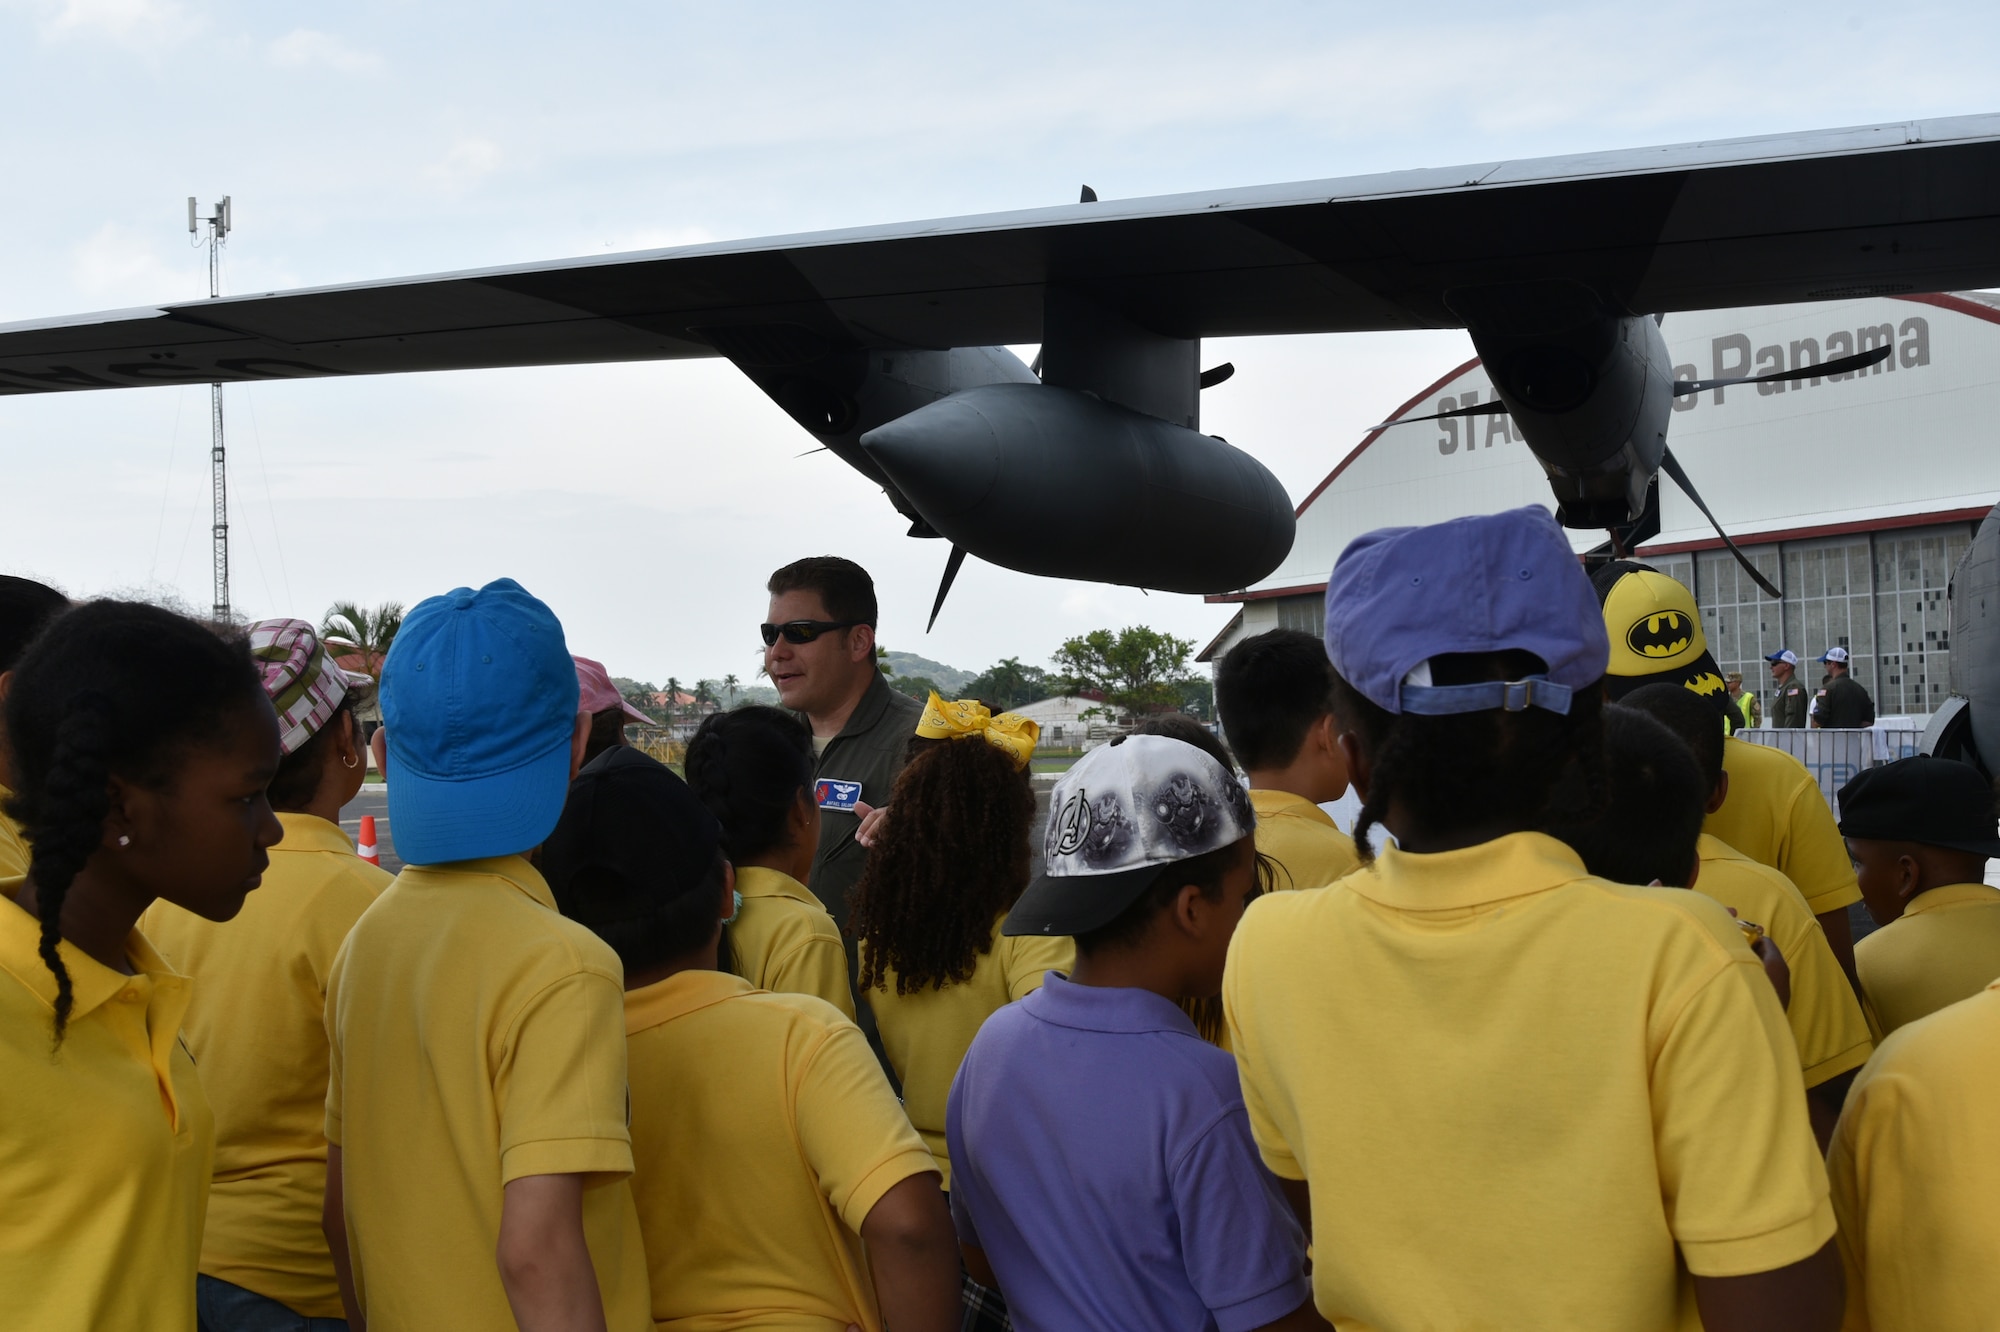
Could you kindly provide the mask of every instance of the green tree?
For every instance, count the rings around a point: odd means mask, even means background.
[[[668,677],[663,687],[667,700],[666,712],[668,725],[671,726],[680,714],[679,698],[681,690],[677,677]]]
[[[382,660],[386,657],[404,617],[404,606],[399,602],[389,601],[371,610],[356,603],[335,603],[326,611],[319,629],[319,638],[338,649],[357,654],[363,659],[365,672],[379,677]]]
[[[1127,721],[1147,713],[1175,709],[1181,704],[1181,684],[1190,678],[1185,667],[1194,650],[1193,642],[1157,632],[1142,624],[1114,632],[1104,628],[1066,640],[1053,656],[1056,682],[1064,693],[1094,695],[1103,698],[1106,708],[1086,710],[1085,716],[1104,712]]]
[[[890,676],[887,681],[892,689],[920,702],[927,702],[930,692],[936,690],[942,695],[943,691],[938,684],[927,677],[919,676]]]
[[[728,705],[733,708],[740,688],[740,682],[737,674],[731,673],[725,676],[721,682],[721,686],[728,699]]]
[[[982,700],[1003,711],[1048,697],[1055,689],[1048,672],[1038,667],[1023,665],[1018,657],[1009,657],[995,664],[967,683],[964,692],[967,696]]]

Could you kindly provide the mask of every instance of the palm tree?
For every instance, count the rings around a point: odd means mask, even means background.
[[[729,705],[733,708],[740,685],[737,675],[730,673],[723,678],[721,685],[729,700]]]
[[[382,660],[386,657],[404,617],[404,607],[400,602],[388,601],[371,610],[356,603],[334,603],[326,612],[318,633],[324,642],[362,658],[360,669],[379,678]]]
[[[694,690],[694,696],[698,712],[703,708],[715,703],[715,689],[714,682],[705,678],[697,681]]]
[[[677,677],[668,677],[663,687],[668,699],[667,716],[668,724],[670,729],[678,717],[680,710],[678,700],[680,692],[680,687]]]

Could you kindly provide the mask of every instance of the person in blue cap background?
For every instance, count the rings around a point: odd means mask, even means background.
[[[423,600],[405,619],[382,670],[381,703],[395,778],[389,792],[389,819],[406,869],[357,922],[332,966],[326,1002],[329,1043],[327,1229],[349,1317],[382,1329],[503,1328],[638,1332],[652,1328],[645,1256],[632,1194],[622,967],[615,952],[587,928],[560,915],[548,885],[525,857],[555,829],[590,732],[573,662],[556,616],[511,579]]]
[[[1544,509],[1527,509],[1357,537],[1336,564],[1327,588],[1325,641],[1334,670],[1341,745],[1362,804],[1354,836],[1368,867],[1316,892],[1268,895],[1246,912],[1230,951],[1223,996],[1247,1110],[1262,1155],[1313,1229],[1316,1307],[1337,1326],[1671,1329],[1702,1325],[1710,1332],[1831,1332],[1840,1322],[1842,1284],[1831,1207],[1785,1015],[1758,961],[1723,907],[1693,892],[1618,885],[1590,876],[1574,850],[1539,830],[1560,818],[1587,818],[1603,797],[1606,630],[1597,599],[1564,534]],[[1374,855],[1374,830],[1387,829],[1397,844]]]

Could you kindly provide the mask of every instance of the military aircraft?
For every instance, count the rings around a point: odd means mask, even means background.
[[[1659,469],[1693,490],[1665,445],[1672,397],[1715,382],[1676,384],[1657,320],[1677,310],[2000,286],[2000,113],[1132,200],[1098,200],[1087,187],[1076,205],[235,297],[0,326],[0,394],[562,363],[726,356],[827,449],[880,485],[916,535],[951,542],[938,607],[966,553],[1025,572],[1201,594],[1243,588],[1277,567],[1293,541],[1293,504],[1252,454],[1200,431],[1200,393],[1231,373],[1199,362],[1202,337],[1465,327],[1492,374],[1500,401],[1547,472],[1564,524],[1609,530],[1618,546],[1642,540]],[[1879,348],[1804,373],[1836,374],[1888,354]],[[1005,347],[1039,342],[1033,367]]]

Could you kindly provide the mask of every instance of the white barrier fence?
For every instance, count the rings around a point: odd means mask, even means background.
[[[1837,793],[1841,787],[1863,769],[1917,754],[1923,731],[1906,725],[1914,719],[1896,718],[1868,729],[1740,729],[1736,734],[1742,740],[1785,750],[1812,772],[1828,804],[1838,817]]]

